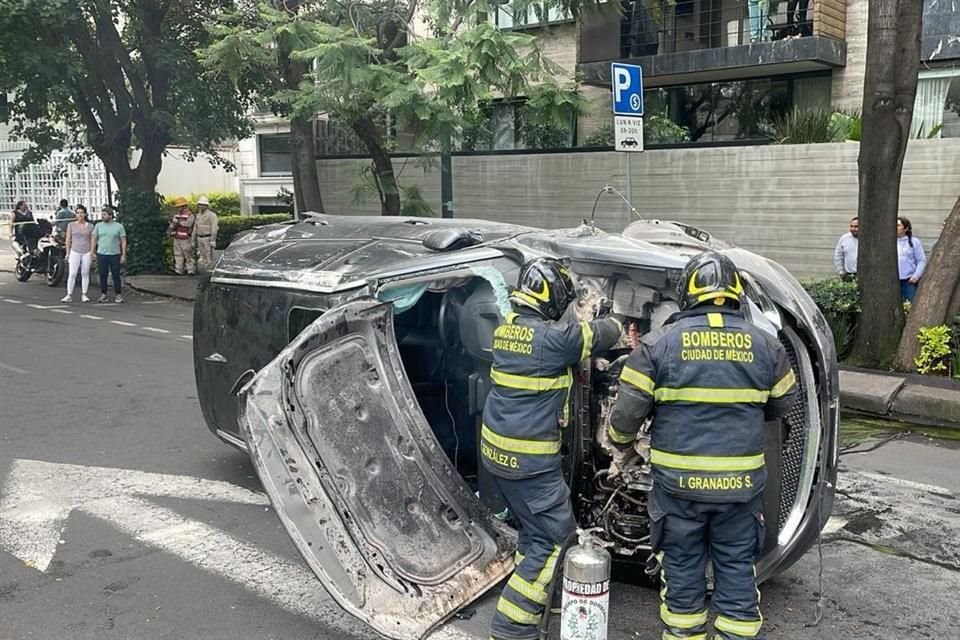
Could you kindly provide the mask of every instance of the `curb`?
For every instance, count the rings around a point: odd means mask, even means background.
[[[899,374],[887,372],[871,372],[861,369],[841,368],[840,373],[840,402],[842,411],[868,416],[942,428],[960,429],[960,384],[948,379],[912,374]]]
[[[135,285],[126,280],[123,285],[137,293],[152,295],[190,303],[194,303],[196,299],[176,295],[169,292],[159,291],[150,287],[144,287]]]

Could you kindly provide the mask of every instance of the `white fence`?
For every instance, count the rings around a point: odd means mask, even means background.
[[[0,212],[10,213],[18,199],[24,199],[37,217],[51,217],[59,208],[59,201],[64,198],[68,200],[71,206],[77,203],[85,204],[91,211],[96,211],[99,206],[107,202],[107,175],[101,162],[95,158],[81,167],[68,162],[68,153],[56,152],[44,163],[31,166],[21,172],[14,173],[13,169],[22,156],[27,145],[5,142],[0,145]]]

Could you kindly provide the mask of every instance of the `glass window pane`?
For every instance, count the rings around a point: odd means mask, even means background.
[[[292,163],[290,147],[290,134],[277,134],[273,135],[258,135],[258,140],[261,175],[290,175],[292,171]]]
[[[831,104],[832,76],[817,76],[808,78],[799,78],[794,81],[794,107],[803,110],[810,109],[829,108]]]

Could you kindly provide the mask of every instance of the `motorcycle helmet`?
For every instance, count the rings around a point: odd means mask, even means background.
[[[558,320],[564,313],[569,304],[577,297],[575,291],[569,270],[557,260],[548,258],[537,258],[528,261],[522,266],[518,279],[517,287],[510,293],[510,302],[516,306],[532,309],[545,319]]]
[[[721,305],[726,299],[739,304],[743,289],[739,272],[733,262],[727,257],[714,251],[706,251],[693,257],[683,269],[677,291],[680,310],[686,310],[711,301]]]

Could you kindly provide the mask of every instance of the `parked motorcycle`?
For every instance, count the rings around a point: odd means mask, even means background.
[[[15,277],[19,282],[26,282],[34,273],[46,275],[46,284],[51,287],[59,286],[66,274],[66,262],[65,239],[62,233],[58,233],[48,221],[40,219],[37,223],[37,246],[36,251],[31,252],[28,245],[22,244],[15,239],[12,244],[16,255]]]

